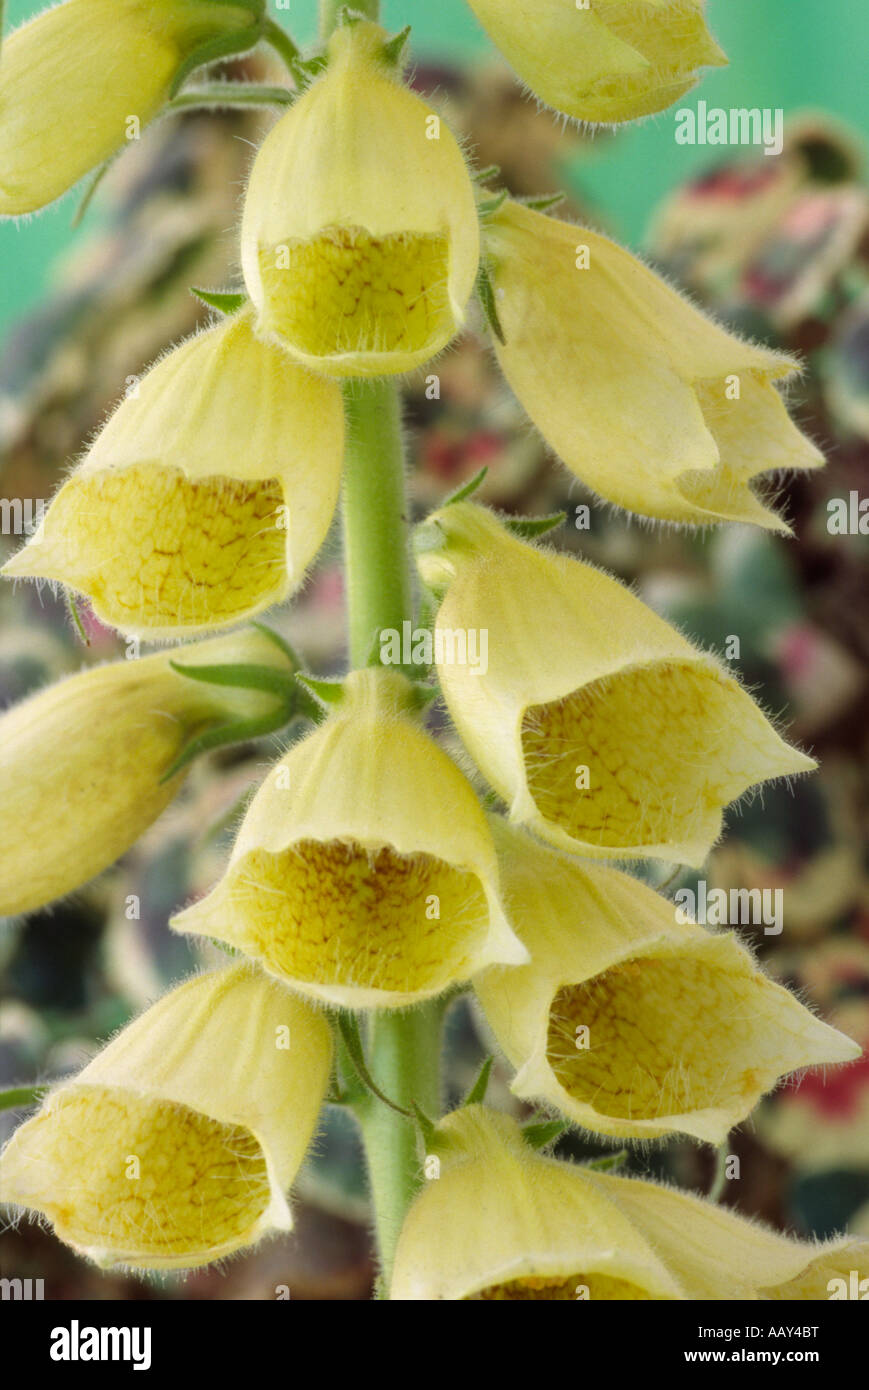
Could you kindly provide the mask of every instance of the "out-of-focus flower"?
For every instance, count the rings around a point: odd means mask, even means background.
[[[37,1115],[17,1130],[0,1160],[1,1200],[44,1212],[64,1241],[102,1265],[126,1264],[147,1268],[183,1268],[214,1261],[274,1230],[293,1226],[286,1195],[310,1143],[330,1075],[332,1050],[330,1026],[310,1006],[246,964],[201,975],[171,991],[125,1029],[75,1078],[50,1091]]]
[[[330,41],[328,69],[273,128],[255,159],[246,196],[242,227],[242,263],[249,292],[258,312],[258,330],[277,339],[298,362],[335,376],[376,376],[406,372],[439,352],[461,328],[479,264],[479,228],[474,193],[462,152],[449,130],[432,109],[404,86],[386,48],[387,34],[376,25],[358,20],[338,29]]]
[[[823,1063],[852,1061],[861,1054],[859,1045],[816,1018],[787,991],[766,976],[732,934],[715,935],[677,917],[674,904],[628,875],[549,849],[493,818],[506,902],[513,926],[532,956],[528,966],[489,969],[475,979],[476,993],[497,1039],[518,1072],[512,1090],[523,1098],[547,1101],[588,1129],[623,1137],[654,1137],[677,1130],[719,1144],[786,1072]]]
[[[176,796],[186,773],[182,769],[164,781],[189,743],[207,730],[236,728],[239,738],[249,737],[252,724],[281,710],[280,697],[261,689],[205,682],[172,670],[171,662],[193,668],[255,665],[292,675],[290,661],[284,650],[263,632],[252,629],[172,651],[95,667],[57,682],[6,711],[0,719],[0,737],[4,750],[0,787],[4,824],[2,868],[0,875],[0,915],[31,911],[81,887],[125,852]]]
[[[785,1238],[701,1199],[648,1182],[612,1176],[534,1154],[515,1122],[478,1105],[451,1112],[439,1125],[433,1143],[441,1164],[438,1180],[429,1182],[410,1207],[398,1245],[391,1291],[392,1300],[688,1300],[829,1299],[831,1281],[869,1270],[869,1243],[846,1238],[820,1247]]]
[[[343,457],[343,408],[339,386],[297,367],[283,351],[256,338],[247,311],[188,340],[155,365],[114,413],[74,473],[60,489],[31,540],[2,569],[7,576],[58,580],[88,595],[98,616],[125,632],[170,639],[235,624],[280,601],[301,583],[327,532],[337,503]]]
[[[511,817],[563,848],[605,858],[657,856],[700,866],[721,830],[723,807],[756,783],[814,768],[811,760],[784,743],[746,692],[712,657],[701,653],[618,582],[588,565],[522,542],[483,507],[459,501],[435,513],[417,533],[418,561],[425,583],[446,593],[434,623],[442,655],[447,659],[455,632],[487,633],[487,671],[449,659],[438,660],[439,682],[453,720],[473,759],[509,806]]]
[[[141,128],[157,115],[184,67],[243,50],[257,42],[261,29],[262,0],[65,0],[18,29],[3,43],[0,67],[0,214],[20,215],[44,207],[140,133]]]
[[[346,1007],[399,1007],[436,994],[491,963],[524,961],[528,957],[507,923],[500,903],[496,854],[486,820],[468,780],[411,717],[413,687],[399,674],[380,668],[350,674],[337,709],[320,729],[293,747],[270,772],[245,815],[225,876],[210,894],[172,919],[174,928],[227,941],[303,993]]]
[[[583,6],[568,0],[468,0],[471,8],[520,77],[542,101],[568,115],[589,122],[616,123],[628,121],[665,109],[695,85],[700,67],[726,65],[727,59],[706,28],[703,0],[594,0]]]
[[[824,458],[792,422],[772,380],[793,375],[798,363],[784,354],[743,342],[713,323],[628,252],[597,234],[508,200],[490,219],[487,241],[504,341],[495,344],[500,365],[526,411],[567,467],[605,499],[634,512],[672,522],[703,524],[737,520],[788,533],[787,523],[752,491],[752,479],[778,470],[819,468]]]

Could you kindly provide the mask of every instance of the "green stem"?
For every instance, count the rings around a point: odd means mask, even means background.
[[[296,96],[287,88],[242,82],[223,82],[205,85],[197,88],[188,88],[164,107],[164,112],[175,112],[190,108],[208,108],[215,109],[248,106],[271,106],[292,104]]]
[[[404,471],[400,397],[391,383],[353,380],[344,387],[348,436],[344,478],[344,525],[345,577],[347,586],[350,660],[353,669],[379,663],[378,638],[381,630],[388,627],[401,633],[403,621],[411,617],[411,590],[408,561],[408,530],[405,512]]]
[[[412,618],[400,397],[393,383],[356,381],[346,383],[345,398],[348,431],[343,504],[350,663],[355,668],[379,662],[378,633],[386,627],[401,631],[402,622]],[[368,1067],[379,1089],[403,1110],[410,1111],[414,1102],[433,1119],[440,1116],[440,1056],[444,1000],[401,1013],[375,1012],[369,1024]],[[416,1125],[369,1094],[357,1106],[370,1178],[381,1272],[380,1293],[385,1297],[392,1271],[396,1244],[407,1208],[421,1181]]]
[[[320,7],[320,30],[321,38],[324,42],[331,34],[336,27],[341,10],[346,7],[374,21],[378,21],[380,16],[380,0],[321,0]]]
[[[414,1123],[369,1095],[356,1106],[368,1165],[380,1267],[379,1298],[387,1297],[398,1239],[408,1207],[422,1182],[421,1163],[417,1145],[417,1128]],[[443,1016],[447,1000],[439,999],[404,1013],[374,1012],[369,1025],[369,1066],[380,1088],[401,1108],[410,1109],[413,1103],[435,1120],[441,1115],[440,1074]]]
[[[283,27],[271,18],[266,18],[263,23],[263,38],[275,51],[279,55],[290,72],[295,76],[297,63],[301,55],[297,46]]]

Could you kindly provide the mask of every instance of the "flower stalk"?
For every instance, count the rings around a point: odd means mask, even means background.
[[[354,668],[379,663],[378,632],[388,627],[401,631],[402,621],[413,616],[408,556],[400,398],[394,383],[355,381],[345,387],[347,434],[343,504],[350,665]],[[408,1011],[370,1016],[368,1031],[368,1066],[379,1089],[405,1111],[416,1105],[428,1115],[440,1115],[440,1055],[444,1001],[442,997]],[[386,1296],[403,1218],[418,1188],[420,1169],[416,1128],[410,1120],[368,1093],[356,1106],[367,1159],[380,1265],[380,1296]]]

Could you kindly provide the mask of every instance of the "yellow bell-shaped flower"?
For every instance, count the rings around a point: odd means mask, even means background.
[[[172,670],[171,661],[191,667],[256,665],[293,675],[288,656],[265,633],[252,629],[163,653],[98,666],[57,682],[7,710],[0,718],[0,741],[4,750],[0,781],[3,822],[3,853],[0,859],[0,916],[32,911],[80,888],[130,848],[177,794],[186,774],[183,769],[164,780],[191,741],[218,725],[240,727],[238,738],[249,737],[253,725],[281,709],[279,697],[263,690],[206,683]]]
[[[262,4],[255,0],[99,0],[66,0],[26,23],[3,42],[0,64],[0,215],[19,215],[35,211],[56,199],[87,173],[123,147],[125,141],[138,139],[142,128],[159,112],[186,65],[251,47],[260,35]]]
[[[356,20],[337,30],[330,41],[328,69],[273,128],[255,159],[246,196],[242,227],[242,263],[248,289],[259,315],[258,330],[277,339],[298,362],[334,376],[379,376],[406,372],[441,351],[462,326],[479,265],[479,227],[473,188],[461,150],[439,115],[405,87],[386,49],[387,35],[375,24]]]
[[[477,1105],[451,1112],[436,1129],[433,1146],[440,1168],[410,1206],[398,1244],[390,1295],[393,1300],[527,1300],[582,1301],[828,1299],[830,1282],[866,1272],[869,1244],[847,1238],[817,1246],[782,1237],[707,1201],[644,1181],[622,1178],[535,1154],[513,1120]]]
[[[509,201],[490,220],[487,246],[504,342],[495,342],[498,359],[509,383],[533,422],[570,471],[606,500],[628,510],[668,522],[701,525],[737,520],[788,534],[788,524],[752,490],[752,481],[762,475],[821,467],[824,457],[795,426],[773,381],[791,376],[799,365],[785,354],[743,342],[710,320],[624,249],[588,230]]]
[[[677,1299],[685,1295],[656,1253],[614,1203],[587,1182],[582,1169],[535,1155],[514,1120],[476,1104],[451,1112],[438,1125],[430,1157],[437,1158],[439,1167],[409,1208],[398,1242],[390,1294],[392,1300],[576,1299],[583,1285],[591,1298],[607,1299]]]
[[[101,1265],[122,1264],[154,1269],[186,1268],[217,1260],[275,1230],[290,1230],[293,1224],[286,1196],[313,1135],[331,1071],[331,1030],[322,1014],[244,963],[199,976],[172,990],[119,1034],[77,1076],[49,1092],[38,1114],[17,1130],[0,1159],[0,1199],[46,1214],[61,1239]]]
[[[282,600],[302,582],[327,533],[337,503],[343,458],[343,408],[339,386],[298,368],[284,353],[254,336],[249,310],[195,335],[157,363],[119,407],[52,502],[34,536],[2,569],[6,576],[57,580],[87,595],[100,619],[126,632],[165,640],[233,625]]]
[[[532,0],[468,0],[475,14],[518,74],[538,98],[559,111],[580,120],[597,123],[621,123],[665,109],[695,85],[700,67],[726,65],[727,59],[706,28],[703,0]]]
[[[746,692],[713,657],[700,652],[617,581],[589,565],[518,540],[487,510],[466,501],[440,509],[417,533],[418,563],[424,580],[434,589],[447,589],[435,623],[439,683],[454,723],[474,761],[510,807],[511,817],[560,847],[596,857],[625,858],[655,856],[699,866],[721,831],[723,807],[756,783],[812,769],[815,764],[781,739]],[[449,633],[487,633],[487,670],[447,659],[452,648]]]
[[[352,673],[345,682],[343,698],[323,726],[293,747],[271,770],[246,813],[226,873],[211,894],[172,919],[175,929],[224,940],[306,995],[346,1007],[400,1007],[437,994],[492,962],[526,961],[527,954],[510,929],[500,904],[496,855],[486,820],[469,782],[409,713],[412,686],[399,674],[380,668]]]
[[[679,921],[674,904],[626,874],[598,865],[584,864],[492,818],[509,918],[532,957],[528,966],[493,967],[474,979],[477,995],[497,1041],[518,1071],[512,1089],[519,1097],[548,1102],[578,1124],[615,1137],[654,1138],[677,1130],[718,1145],[783,1075],[804,1067],[855,1060],[862,1050],[846,1036],[821,1022],[788,992],[765,975],[733,934],[714,935],[691,922]]]

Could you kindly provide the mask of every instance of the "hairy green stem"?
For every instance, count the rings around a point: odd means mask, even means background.
[[[274,20],[266,18],[263,23],[263,38],[281,58],[290,72],[295,76],[297,63],[301,56],[298,47],[284,28]]]
[[[369,1094],[357,1107],[367,1160],[380,1266],[379,1298],[388,1297],[396,1247],[407,1209],[423,1180],[416,1125]],[[380,1088],[397,1105],[410,1110],[415,1103],[430,1119],[441,1117],[440,1072],[443,1017],[447,1001],[441,998],[404,1013],[380,1012],[373,1014],[369,1024],[369,1064]]]
[[[348,431],[343,508],[350,661],[353,667],[379,663],[378,635],[385,627],[401,631],[402,621],[412,618],[400,397],[393,383],[349,381],[344,391]],[[406,1012],[377,1012],[371,1018],[368,1031],[368,1067],[379,1089],[402,1109],[411,1110],[414,1102],[433,1119],[440,1115],[440,1063],[443,1002],[437,1001]],[[369,1171],[381,1272],[380,1293],[385,1297],[391,1275],[396,1244],[406,1210],[421,1180],[415,1124],[370,1094],[357,1107]]]
[[[379,632],[387,627],[401,632],[402,622],[411,616],[411,590],[408,561],[408,528],[405,514],[404,469],[400,398],[392,383],[353,380],[345,387],[345,404],[348,435],[344,479],[344,533],[350,660],[353,669],[379,663]]]

